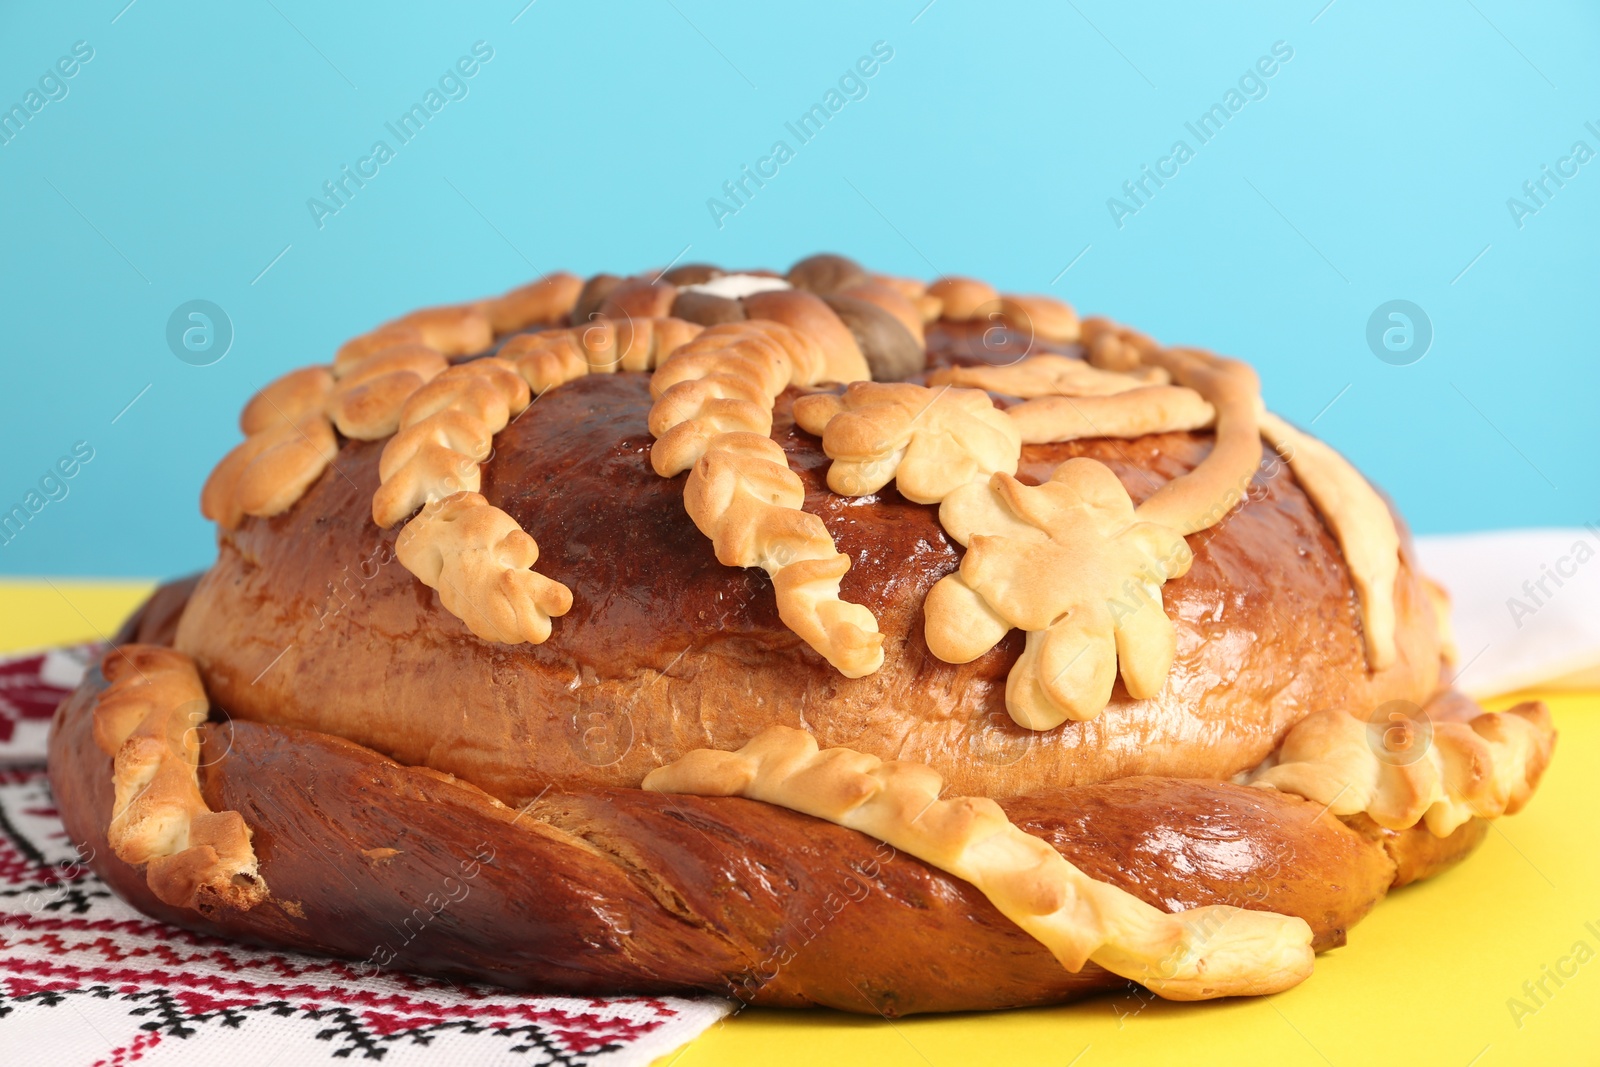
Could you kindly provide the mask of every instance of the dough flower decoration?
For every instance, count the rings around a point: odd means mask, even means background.
[[[883,663],[883,637],[869,608],[842,600],[839,583],[850,567],[850,558],[838,551],[821,518],[802,510],[805,489],[788,466],[784,450],[770,439],[774,399],[789,385],[816,385],[830,373],[825,350],[813,336],[775,321],[753,320],[712,326],[661,362],[651,378],[652,407],[647,421],[655,440],[651,452],[652,468],[663,478],[689,471],[684,490],[685,508],[699,529],[711,539],[719,561],[728,566],[761,567],[771,576],[780,616],[791,629],[847,677],[858,678],[876,671]]]
[[[1009,675],[1006,696],[1009,713],[1020,725],[1037,730],[1096,717],[1110,700],[1119,662],[1125,687],[1136,700],[1155,696],[1164,685],[1175,654],[1175,630],[1162,605],[1161,586],[1187,572],[1193,557],[1182,535],[1168,526],[1141,520],[1120,481],[1104,463],[1077,457],[1062,464],[1046,484],[1031,487],[1002,472],[954,491],[940,507],[940,523],[967,551],[958,570],[937,582],[925,601],[925,633],[930,650],[945,662],[967,662],[992,649],[1013,627],[1028,631],[1024,651]]]
[[[842,395],[818,394],[798,398],[794,405],[795,420],[803,429],[822,437],[823,449],[833,460],[828,473],[829,488],[842,495],[859,496],[875,492],[893,480],[903,496],[918,503],[937,503],[959,487],[997,472],[1015,472],[1022,444],[1013,421],[995,407],[985,391],[947,387],[930,388],[912,384],[859,382],[850,384]]]
[[[518,335],[508,340],[498,353],[525,378],[535,396],[587,374],[652,370],[673,351],[702,333],[703,326],[673,318],[600,319],[586,325]]]

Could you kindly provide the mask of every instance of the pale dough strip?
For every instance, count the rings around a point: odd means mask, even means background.
[[[998,804],[988,798],[939,798],[944,781],[930,766],[905,762],[887,762],[843,747],[820,751],[809,732],[773,725],[736,753],[701,749],[649,774],[643,784],[646,790],[707,796],[740,796],[781,806],[865,833],[974,885],[1006,916],[1038,940],[1071,972],[1092,961],[1171,1000],[1188,1000],[1279,992],[1303,981],[1313,969],[1312,932],[1303,919],[1215,904],[1169,915],[1118,888],[1089,878],[1045,842],[1011,824]]]
[[[1215,441],[1211,452],[1191,471],[1165,484],[1136,509],[1140,519],[1170,527],[1185,535],[1202,531],[1219,522],[1243,497],[1261,461],[1262,448],[1257,419],[1260,406],[1258,378],[1249,365],[1196,350],[1173,348],[1148,351],[1142,357],[1146,363],[1167,370],[1175,383],[1193,389],[1215,408]]]
[[[1150,434],[1202,429],[1214,425],[1216,410],[1194,390],[1183,386],[1153,385],[1107,395],[1081,397],[1048,396],[1027,400],[1005,410],[1018,429],[1023,444],[1055,443],[1097,437],[1130,439]]]
[[[953,366],[936,369],[928,373],[927,380],[930,385],[952,385],[977,389],[1025,399],[1049,396],[1106,396],[1149,385],[1166,384],[1171,380],[1167,372],[1155,367],[1137,367],[1126,373],[1102,370],[1081,359],[1050,353],[1030,356],[1008,365]]]
[[[1389,507],[1365,478],[1339,453],[1321,441],[1298,430],[1279,417],[1264,411],[1259,418],[1261,432],[1286,458],[1298,482],[1314,503],[1342,550],[1358,596],[1369,663],[1374,670],[1391,666],[1396,660],[1396,627],[1395,585],[1399,567],[1399,533]]]

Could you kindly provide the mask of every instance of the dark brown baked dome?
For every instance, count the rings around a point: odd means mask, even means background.
[[[1140,774],[1227,778],[1264,760],[1291,725],[1325,706],[1373,708],[1396,698],[1423,705],[1439,685],[1440,642],[1431,604],[1408,564],[1396,584],[1399,658],[1391,668],[1369,673],[1355,592],[1339,546],[1285,464],[1263,464],[1245,504],[1193,539],[1194,567],[1164,586],[1165,608],[1178,627],[1178,655],[1167,686],[1155,699],[1131,701],[1120,684],[1102,716],[1039,734],[1016,725],[1004,710],[1005,677],[1022,649],[1019,631],[970,664],[946,664],[929,653],[923,634],[923,600],[935,581],[956,568],[962,551],[939,526],[936,506],[908,502],[892,486],[870,496],[839,497],[823,482],[829,457],[788,415],[795,389],[780,396],[772,434],[806,484],[806,510],[821,516],[850,563],[843,598],[870,607],[886,636],[884,667],[865,678],[845,679],[780,621],[765,573],[722,566],[683,508],[681,482],[651,472],[648,374],[585,375],[549,391],[497,436],[481,491],[539,542],[539,570],[573,590],[573,605],[544,644],[510,646],[479,641],[393,559],[394,533],[376,529],[369,516],[381,444],[350,442],[292,511],[223,533],[218,562],[198,587],[176,643],[200,663],[214,699],[232,715],[342,735],[402,761],[456,774],[514,803],[555,782],[636,785],[647,771],[694,748],[734,746],[772,722],[806,727],[825,743],[934,765],[958,791],[1007,796]],[[1210,435],[1172,432],[1128,441],[1094,440],[1025,447],[1018,476],[1037,483],[1066,458],[1085,455],[1107,463],[1137,503],[1208,455]],[[1027,339],[963,326],[928,331],[934,363],[1014,360]]]

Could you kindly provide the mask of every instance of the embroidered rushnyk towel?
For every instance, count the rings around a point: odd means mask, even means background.
[[[379,1061],[391,1067],[499,1064],[628,1067],[645,1065],[687,1043],[729,1012],[731,1003],[720,1000],[527,996],[399,974],[361,975],[357,964],[252,948],[188,933],[147,919],[117,898],[89,871],[58,820],[43,766],[48,719],[101,648],[77,646],[0,661],[0,1063],[6,1067],[119,1066],[128,1064],[262,1067]]]

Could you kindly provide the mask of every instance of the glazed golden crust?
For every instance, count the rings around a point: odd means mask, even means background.
[[[366,521],[380,445],[348,443],[337,462],[346,477],[324,476],[292,512],[223,535],[219,559],[185,618],[178,646],[197,655],[215,697],[237,715],[338,733],[401,759],[455,773],[510,801],[533,796],[550,780],[635,784],[652,768],[699,747],[736,747],[765,724],[809,725],[823,743],[932,764],[959,792],[1001,797],[1143,773],[1226,778],[1261,763],[1293,723],[1329,705],[1368,710],[1394,698],[1424,704],[1439,684],[1439,638],[1430,602],[1404,552],[1396,586],[1398,656],[1394,666],[1369,674],[1350,575],[1317,510],[1280,464],[1257,471],[1244,503],[1195,542],[1192,570],[1161,590],[1177,633],[1174,668],[1160,695],[1136,702],[1118,687],[1103,715],[1028,740],[1004,711],[1004,681],[1023,644],[1017,633],[967,665],[941,664],[925,649],[922,601],[935,581],[956,569],[960,550],[938,525],[933,506],[911,504],[891,488],[866,498],[837,498],[824,485],[828,459],[817,440],[790,423],[791,392],[779,398],[772,434],[805,488],[805,510],[821,518],[850,562],[840,595],[873,611],[884,636],[884,667],[866,679],[844,679],[782,623],[764,577],[723,567],[681,504],[681,487],[649,470],[648,387],[644,374],[590,375],[552,391],[498,437],[479,490],[540,543],[540,571],[573,590],[574,606],[541,647],[493,648],[480,644],[400,567],[362,566],[393,542]],[[1173,435],[1024,447],[1018,477],[1036,484],[1071,455],[1090,456],[1112,467],[1136,503],[1208,455],[1208,436]],[[588,759],[577,739],[596,725],[620,742],[615,761]],[[972,758],[972,752],[1019,745],[1019,759],[999,765]],[[446,702],[463,712],[443,723],[433,710]],[[286,647],[283,661],[252,687],[251,680]]]

